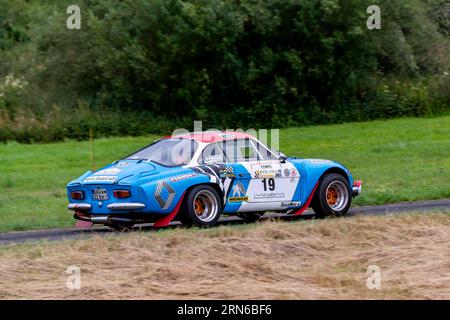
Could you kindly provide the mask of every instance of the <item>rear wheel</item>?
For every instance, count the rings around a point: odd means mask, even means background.
[[[247,222],[254,222],[260,218],[264,215],[264,212],[241,212],[236,214],[238,217],[246,221]]]
[[[340,174],[333,173],[325,175],[320,181],[319,185],[315,193],[312,204],[312,207],[317,217],[334,216],[341,216],[347,213],[350,207],[352,199],[348,180]]]
[[[207,185],[200,185],[194,187],[190,190],[188,192],[182,206],[182,213],[181,222],[186,225],[195,225],[204,227],[214,225],[218,220],[222,211],[222,204],[219,195],[215,189]]]

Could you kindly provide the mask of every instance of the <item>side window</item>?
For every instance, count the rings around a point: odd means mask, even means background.
[[[262,160],[276,160],[279,158],[276,156],[271,152],[264,146],[261,143],[254,141],[258,149],[258,151],[261,156]]]
[[[223,143],[226,156],[230,161],[235,162],[249,161],[253,161],[258,159],[258,155],[253,145],[248,138],[247,139],[239,140],[227,141]]]
[[[212,164],[223,163],[227,162],[227,159],[226,159],[222,149],[217,143],[212,143],[205,147],[205,148],[202,153],[199,163],[204,164]]]

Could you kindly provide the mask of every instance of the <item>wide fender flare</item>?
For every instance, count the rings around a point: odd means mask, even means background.
[[[216,184],[219,188],[219,180],[208,174],[199,173],[192,171],[187,173],[172,176],[157,180],[144,184],[139,187],[142,199],[144,199],[146,206],[151,213],[167,214],[171,213],[182,200],[183,196],[187,190],[197,185],[206,184]]]
[[[319,182],[321,178],[325,175],[329,173],[338,173],[344,176],[349,182],[349,186],[352,186],[353,182],[353,177],[349,170],[344,166],[337,162],[329,160],[314,159],[310,160],[303,160],[297,164],[300,168],[299,169],[303,178],[300,186],[301,190],[301,203],[305,203],[309,199]]]

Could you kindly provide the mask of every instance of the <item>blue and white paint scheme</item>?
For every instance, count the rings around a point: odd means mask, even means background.
[[[185,195],[195,186],[207,186],[214,189],[213,195],[219,195],[219,214],[232,214],[277,211],[297,214],[308,207],[321,180],[326,174],[339,174],[345,179],[344,183],[349,193],[349,199],[361,193],[361,183],[354,180],[348,169],[339,163],[330,160],[289,158],[269,148],[250,135],[236,132],[201,132],[163,138],[123,159],[106,166],[95,172],[89,171],[67,185],[69,208],[75,212],[74,217],[79,220],[115,226],[146,222],[155,222],[159,227],[184,214],[180,209]],[[205,203],[199,200],[210,201],[206,198],[194,199],[201,209]]]

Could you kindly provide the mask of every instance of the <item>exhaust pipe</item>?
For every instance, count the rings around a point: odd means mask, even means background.
[[[112,222],[116,222],[129,223],[136,222],[136,220],[127,218],[116,217],[106,216],[82,216],[75,214],[74,217],[75,219],[85,221],[89,221],[95,224],[104,224]]]
[[[136,220],[126,218],[114,217],[110,217],[108,220],[108,222],[122,222],[127,223],[136,222]]]
[[[108,216],[101,216],[97,217],[92,217],[90,218],[91,222],[96,223],[100,223],[104,224],[104,223],[108,222]]]

